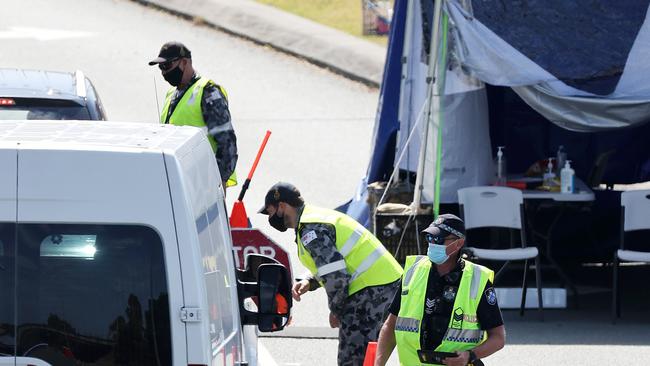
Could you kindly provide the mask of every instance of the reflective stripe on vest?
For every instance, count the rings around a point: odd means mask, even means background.
[[[405,263],[405,273],[402,282],[401,304],[395,328],[395,334],[400,364],[405,365],[425,365],[420,362],[417,353],[421,344],[421,326],[429,274],[433,267],[430,260],[424,260],[425,256],[408,256]],[[483,342],[486,336],[485,331],[481,330],[476,314],[481,296],[484,291],[488,280],[493,280],[494,273],[490,270],[466,260],[448,327],[442,342],[435,350],[443,352],[450,352],[468,350]]]
[[[227,100],[227,94],[223,88],[207,78],[202,77],[189,87],[174,109],[168,121],[171,124],[179,126],[187,125],[197,127],[202,129],[206,135],[214,152],[217,152],[217,144],[212,135],[210,135],[204,120],[201,105],[204,89],[209,84],[216,85]],[[161,116],[161,123],[166,123],[173,95],[177,88],[171,88],[167,93]],[[234,171],[226,183],[227,187],[237,185],[237,179]]]
[[[366,287],[388,284],[398,280],[402,274],[402,269],[396,260],[384,247],[379,240],[360,224],[348,216],[337,211],[305,205],[297,229],[298,234],[305,223],[321,223],[334,225],[336,234],[336,248],[343,256],[344,260],[330,263],[320,267],[316,266],[314,260],[306,249],[301,236],[297,237],[299,259],[304,266],[318,279],[325,275],[336,271],[345,270],[351,277],[347,293],[351,295]]]
[[[317,268],[317,276],[320,277],[324,276],[331,273],[341,270],[346,269],[346,267],[345,260],[340,260],[322,266]]]

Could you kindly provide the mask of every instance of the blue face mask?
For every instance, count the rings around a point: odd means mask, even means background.
[[[449,257],[446,253],[446,246],[438,244],[430,244],[428,248],[427,254],[429,258],[433,263],[437,264],[441,264],[445,262]]]

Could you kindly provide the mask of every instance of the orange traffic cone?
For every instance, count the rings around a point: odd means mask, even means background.
[[[230,223],[231,227],[236,228],[246,228],[250,227],[248,217],[246,212],[245,207],[242,201],[239,200],[234,203],[230,218]]]
[[[371,341],[372,342],[368,342],[368,343],[363,364],[363,366],[373,366],[375,361],[377,346],[377,342]]]

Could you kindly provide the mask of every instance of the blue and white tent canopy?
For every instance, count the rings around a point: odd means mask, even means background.
[[[386,64],[373,140],[374,147],[367,175],[359,185],[359,193],[348,208],[349,213],[361,219],[368,219],[364,198],[367,183],[387,180],[395,168],[416,173],[421,142],[426,135],[422,197],[424,202],[456,203],[456,190],[462,187],[492,183],[493,176],[493,146],[506,143],[506,157],[544,158],[557,148],[557,140],[582,147],[589,145],[594,153],[588,156],[577,150],[572,154],[579,170],[587,170],[598,150],[620,146],[613,159],[624,173],[608,179],[613,183],[627,183],[650,180],[650,151],[632,149],[641,143],[633,135],[650,134],[646,124],[650,119],[650,22],[648,18],[649,1],[575,0],[441,0],[440,26],[437,39],[432,39],[436,5],[433,0],[396,0]],[[544,135],[521,144],[494,132],[513,129],[512,120],[514,115],[507,103],[495,104],[485,87],[497,90],[512,90],[528,105],[526,114],[518,113],[515,118],[551,121]],[[438,54],[433,83],[427,84],[429,50],[435,46]],[[537,155],[518,146],[529,146]],[[428,126],[426,134],[420,132]]]

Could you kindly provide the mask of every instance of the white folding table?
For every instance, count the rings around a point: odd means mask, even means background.
[[[525,205],[526,201],[539,200],[551,200],[555,202],[554,206],[558,208],[557,213],[550,224],[546,233],[537,232],[530,224],[533,233],[542,238],[546,241],[546,247],[543,253],[544,256],[577,298],[577,288],[560,266],[551,254],[551,235],[567,207],[577,204],[583,204],[595,201],[595,194],[579,177],[574,177],[574,187],[575,189],[573,193],[566,193],[532,189],[526,189],[522,190]],[[508,182],[541,183],[543,178],[532,178],[520,176],[515,176],[509,177]],[[528,223],[533,221],[527,218]]]

